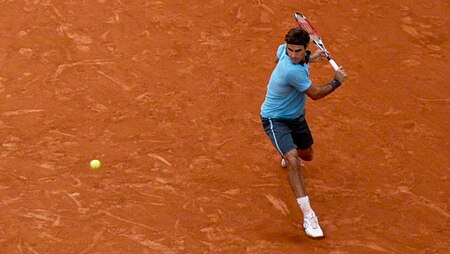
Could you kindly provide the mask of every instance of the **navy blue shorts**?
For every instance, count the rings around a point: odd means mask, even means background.
[[[277,149],[282,156],[288,152],[294,149],[306,149],[312,146],[314,142],[311,132],[304,116],[294,119],[265,118],[261,117],[263,127],[266,133],[269,137],[272,143]]]

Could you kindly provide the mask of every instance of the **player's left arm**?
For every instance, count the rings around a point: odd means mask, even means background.
[[[318,100],[326,96],[331,93],[334,89],[333,88],[330,84],[322,85],[317,85],[311,84],[311,86],[306,90],[303,92],[306,94],[312,99],[314,100]]]
[[[328,95],[341,85],[344,81],[346,79],[347,75],[345,71],[341,66],[336,72],[334,78],[330,83],[323,85],[317,86],[313,84],[312,83],[308,89],[303,92],[308,95],[311,99],[316,100],[320,99]]]

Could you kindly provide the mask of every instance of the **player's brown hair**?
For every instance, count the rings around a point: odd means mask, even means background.
[[[310,37],[308,33],[306,31],[299,27],[296,27],[289,30],[285,37],[285,42],[289,44],[298,45],[302,45],[306,48],[309,43],[310,39]]]

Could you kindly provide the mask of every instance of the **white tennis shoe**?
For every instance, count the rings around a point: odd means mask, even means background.
[[[287,164],[284,158],[282,158],[281,162],[281,166],[282,168],[286,168],[287,166]]]
[[[324,234],[319,224],[317,216],[313,213],[310,213],[310,214],[304,217],[304,222],[303,227],[304,225],[305,232],[309,237],[316,238],[320,238],[324,237]]]

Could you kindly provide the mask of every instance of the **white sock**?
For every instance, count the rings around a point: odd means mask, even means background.
[[[311,208],[308,196],[304,196],[304,197],[297,198],[297,202],[299,206],[303,213],[304,217],[305,217],[310,214],[315,212]]]

